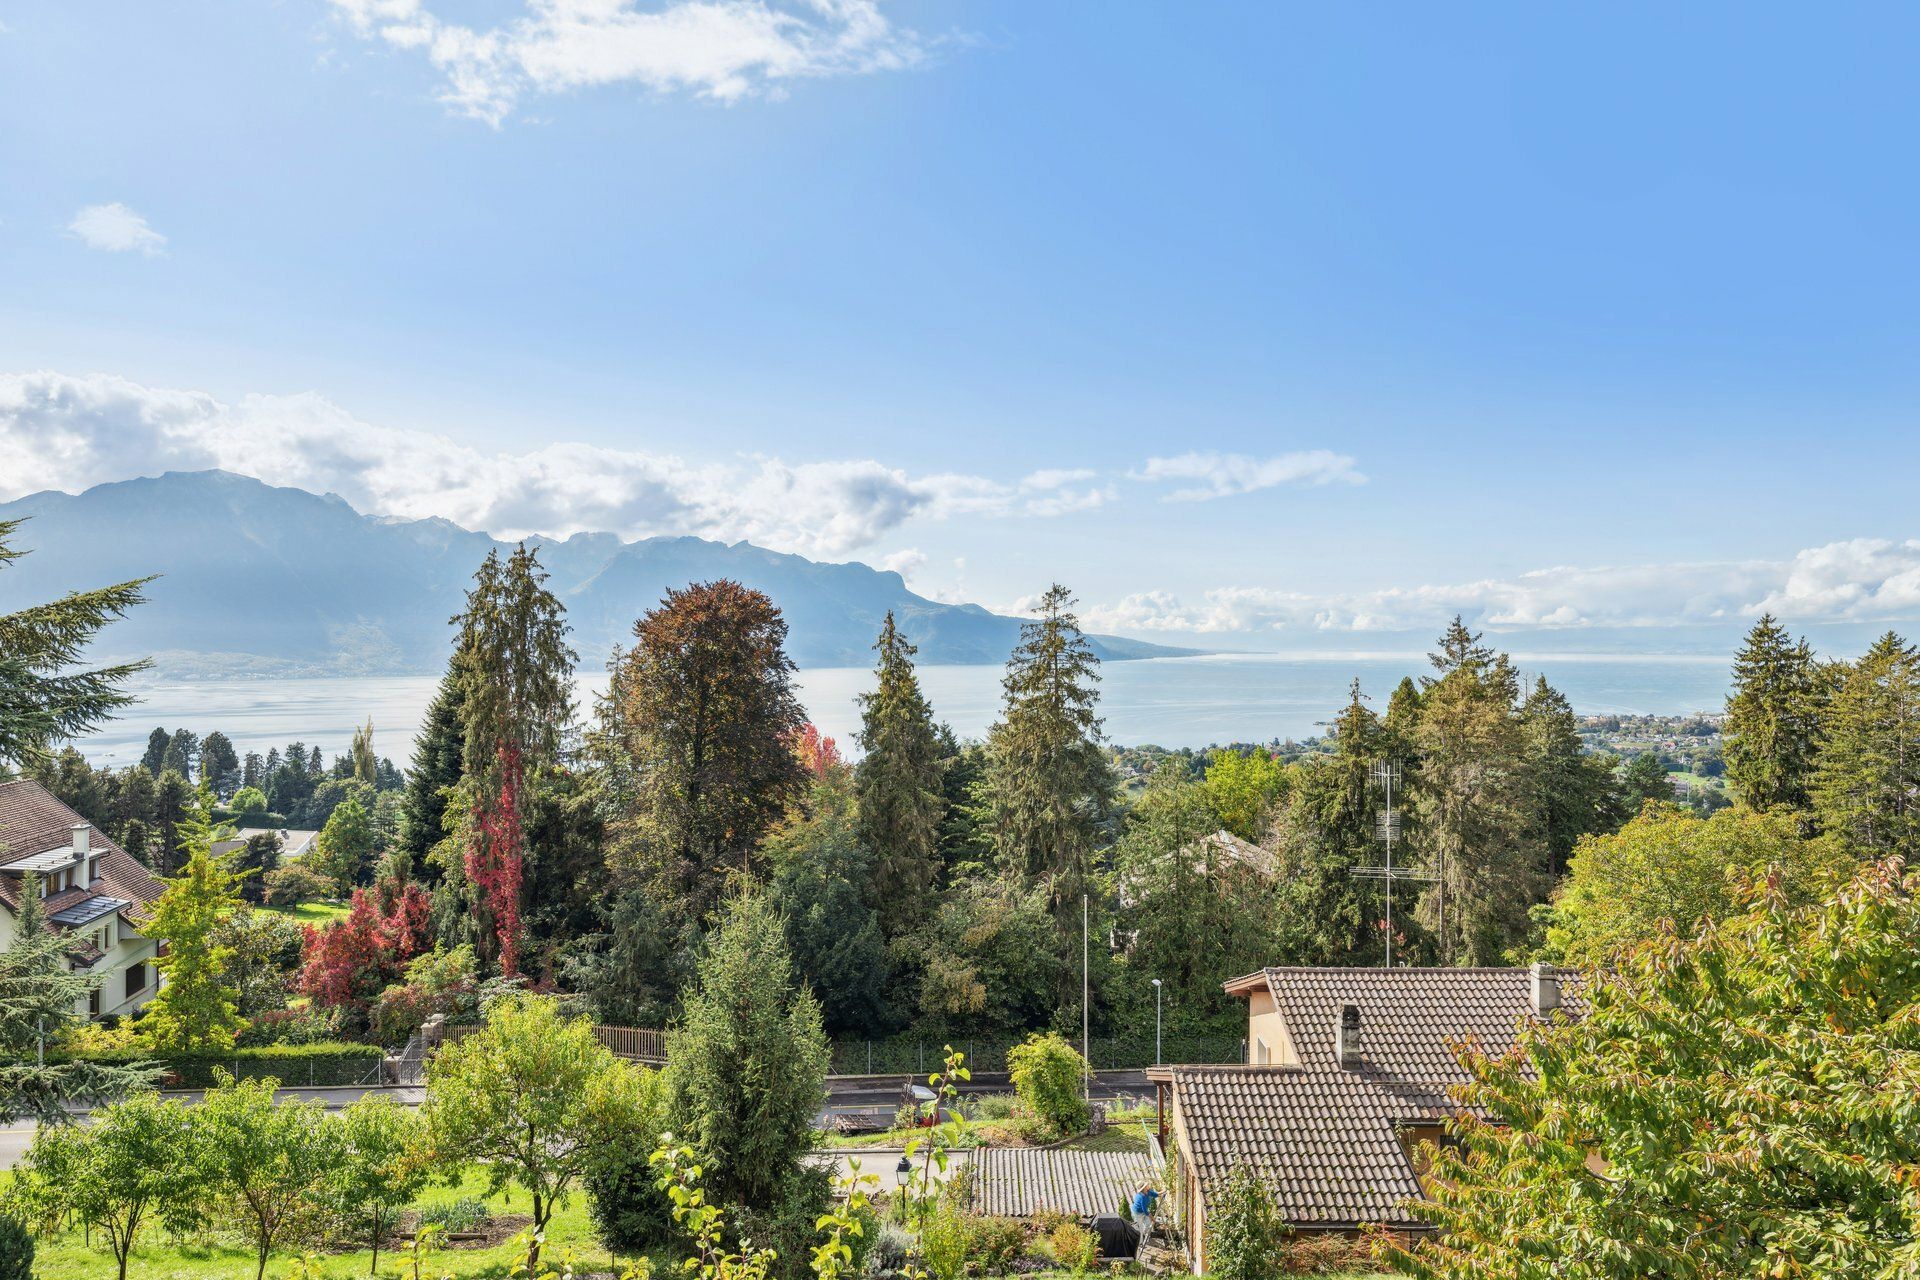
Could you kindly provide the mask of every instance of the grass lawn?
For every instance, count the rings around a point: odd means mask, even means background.
[[[128,1280],[253,1280],[256,1262],[252,1248],[243,1241],[223,1239],[216,1243],[172,1245],[159,1229],[143,1232],[142,1241],[129,1260]],[[35,1280],[99,1280],[113,1277],[113,1257],[102,1238],[90,1249],[76,1229],[50,1241],[40,1240],[34,1267]],[[556,1214],[549,1228],[545,1257],[557,1263],[563,1251],[573,1250],[584,1270],[611,1270],[611,1257],[594,1242],[584,1192],[576,1191]],[[484,1249],[445,1248],[435,1253],[422,1274],[436,1278],[449,1274],[461,1280],[503,1280],[524,1254],[510,1244]],[[320,1253],[314,1274],[337,1280],[369,1276],[369,1252],[364,1248],[348,1253]],[[484,1196],[484,1181],[470,1172],[458,1187],[431,1187],[416,1204],[421,1207]],[[383,1247],[377,1275],[388,1280],[410,1274],[400,1250],[406,1242],[396,1240],[391,1254]],[[270,1280],[285,1280],[295,1268],[299,1251],[281,1250],[270,1255],[266,1272]],[[488,1200],[494,1213],[528,1214],[531,1204],[524,1194],[511,1192]]]
[[[297,904],[291,908],[281,907],[268,907],[264,909],[288,916],[303,924],[321,925],[345,917],[350,909],[344,904],[316,900]]]

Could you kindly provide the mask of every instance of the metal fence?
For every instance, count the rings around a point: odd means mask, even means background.
[[[967,1067],[976,1072],[998,1072],[1006,1069],[1007,1052],[1027,1037],[972,1037],[962,1035],[945,1041],[908,1037],[877,1039],[841,1039],[833,1042],[830,1072],[835,1075],[930,1074],[940,1069],[948,1046],[963,1053]],[[1220,1064],[1245,1062],[1245,1039],[1234,1036],[1167,1035],[1162,1038],[1159,1060],[1170,1063]],[[1154,1036],[1092,1037],[1086,1046],[1090,1065],[1096,1070],[1145,1068],[1156,1063]],[[1081,1046],[1077,1038],[1071,1039],[1076,1050]]]

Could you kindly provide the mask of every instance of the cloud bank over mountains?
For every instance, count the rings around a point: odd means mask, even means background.
[[[1328,450],[1305,450],[1264,458],[1198,452],[1149,459],[1127,469],[1045,469],[1012,479],[960,472],[915,473],[873,458],[797,461],[757,454],[710,460],[561,440],[521,454],[488,453],[435,433],[376,426],[320,394],[248,395],[230,404],[201,391],[149,387],[120,377],[43,372],[0,375],[0,501],[47,489],[69,492],[135,476],[223,467],[274,484],[339,495],[359,510],[405,519],[438,517],[503,538],[610,531],[625,539],[685,534],[818,558],[856,556],[913,577],[930,562],[918,549],[899,547],[915,522],[1019,519],[1064,520],[1137,501],[1176,503],[1232,501],[1268,489],[1366,485],[1356,458]],[[1317,636],[1435,629],[1454,614],[1496,629],[1648,628],[1743,623],[1768,610],[1796,622],[1893,622],[1920,617],[1920,541],[1859,538],[1806,548],[1787,558],[1547,567],[1513,576],[1313,595],[1258,583],[1196,590],[1186,583],[1083,604],[1082,618],[1091,629],[1145,637],[1204,637],[1218,645],[1243,636],[1254,648]]]
[[[1746,622],[1768,611],[1795,621],[1880,622],[1920,617],[1920,540],[1854,539],[1801,550],[1792,559],[1545,568],[1509,578],[1377,590],[1341,595],[1312,595],[1256,586],[1211,588],[1192,601],[1167,590],[1144,591],[1086,611],[1087,625],[1130,634],[1212,636],[1243,634],[1381,632],[1430,629],[1458,613],[1477,625],[1505,628],[1663,627]]]

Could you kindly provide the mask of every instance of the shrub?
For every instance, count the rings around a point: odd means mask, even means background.
[[[921,1256],[934,1280],[957,1280],[962,1274],[969,1255],[972,1234],[966,1217],[947,1206],[939,1206],[922,1225],[919,1244]]]
[[[890,1221],[880,1225],[866,1252],[865,1271],[869,1275],[890,1276],[902,1272],[906,1266],[913,1244],[912,1237],[900,1226]]]
[[[35,1255],[35,1243],[29,1230],[19,1219],[10,1214],[0,1215],[0,1280],[32,1280],[32,1266]]]
[[[771,1248],[777,1253],[772,1274],[791,1280],[802,1280],[811,1275],[810,1259],[812,1246],[818,1242],[817,1221],[832,1207],[832,1174],[825,1168],[804,1164],[793,1169],[777,1190],[772,1206],[764,1210],[740,1208],[731,1213],[729,1225],[734,1235],[734,1247],[746,1254],[749,1241],[753,1248]]]
[[[1023,1104],[1060,1136],[1084,1131],[1089,1121],[1088,1108],[1081,1092],[1086,1071],[1086,1061],[1059,1034],[1034,1035],[1008,1052],[1007,1061],[1013,1084]]]
[[[608,1251],[617,1256],[636,1256],[672,1237],[671,1205],[666,1193],[658,1184],[658,1171],[651,1163],[650,1154],[662,1145],[665,1122],[663,1081],[657,1071],[642,1071],[637,1093],[637,1106],[627,1125],[616,1132],[603,1131],[594,1135],[594,1154],[583,1176],[595,1235]]]
[[[303,902],[317,900],[325,897],[333,891],[330,882],[300,862],[295,862],[268,873],[263,878],[263,898],[267,904],[277,907],[291,907]]]
[[[1001,1217],[983,1217],[972,1220],[971,1256],[979,1262],[983,1271],[989,1274],[1001,1274],[1011,1271],[1026,1249],[1025,1228],[1019,1220]]]
[[[1269,1280],[1279,1274],[1285,1231],[1270,1190],[1248,1165],[1241,1164],[1233,1166],[1209,1209],[1207,1220],[1208,1273],[1220,1280]]]
[[[1340,1276],[1371,1273],[1379,1266],[1371,1243],[1364,1239],[1356,1239],[1335,1235],[1307,1235],[1290,1241],[1285,1248],[1280,1268],[1288,1275],[1311,1275]]]
[[[1098,1262],[1100,1246],[1099,1237],[1077,1221],[1067,1221],[1056,1226],[1049,1237],[1049,1249],[1058,1263],[1078,1275],[1092,1269]]]
[[[329,1013],[309,1006],[269,1011],[258,1015],[236,1038],[237,1046],[250,1048],[274,1045],[299,1046],[317,1045],[334,1039],[338,1033],[337,1019]]]
[[[463,1197],[453,1201],[427,1207],[420,1211],[421,1224],[440,1226],[448,1234],[470,1232],[487,1222],[491,1216],[487,1205],[483,1200],[471,1197]]]

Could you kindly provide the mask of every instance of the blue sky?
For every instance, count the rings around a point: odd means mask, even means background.
[[[1744,620],[1764,605],[1806,624],[1920,615],[1916,330],[1915,11],[1909,8],[1347,6],[704,0],[293,0],[179,4],[0,1],[0,497],[175,467],[222,464],[398,515],[440,514],[499,532],[691,532],[900,567],[922,592],[1009,608],[1058,577],[1102,627],[1178,642],[1333,648],[1463,611],[1484,623],[1562,631]]]

